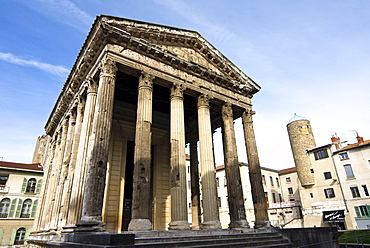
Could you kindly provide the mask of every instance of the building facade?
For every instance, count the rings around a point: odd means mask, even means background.
[[[39,200],[39,195],[42,183],[43,173],[43,168],[38,164],[28,164],[0,161],[0,246],[17,245],[22,245],[25,241],[32,230],[35,215]]]
[[[250,167],[251,185],[255,208],[255,228],[265,227],[269,224],[263,194],[259,161],[254,135],[252,116],[253,112],[251,98],[260,88],[256,83],[233,64],[201,36],[197,32],[154,24],[108,16],[98,16],[81,50],[45,127],[46,133],[38,143],[35,155],[45,166],[45,182],[42,191],[41,205],[38,212],[32,237],[35,242],[46,237],[51,233],[62,236],[67,233],[86,231],[118,233],[127,230],[131,231],[207,229],[217,229],[221,227],[217,202],[217,190],[213,149],[212,131],[222,126],[224,143],[226,173],[228,188],[228,200],[230,219],[229,228],[250,228],[246,216],[237,155],[233,120],[241,116]],[[188,222],[188,209],[185,147],[187,143],[190,148],[192,223]],[[200,212],[200,189],[204,211]]]

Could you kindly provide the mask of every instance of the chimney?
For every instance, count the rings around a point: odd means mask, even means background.
[[[342,148],[341,144],[340,137],[338,137],[335,133],[335,137],[334,134],[331,138],[332,144],[335,145],[336,150],[338,150]]]
[[[364,141],[363,137],[357,136],[356,138],[359,145],[361,145],[365,142]]]

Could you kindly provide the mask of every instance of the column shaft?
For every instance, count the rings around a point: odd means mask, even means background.
[[[105,185],[109,143],[112,120],[114,97],[116,71],[117,69],[114,61],[108,59],[104,59],[102,66],[99,83],[95,111],[93,119],[91,138],[89,142],[88,157],[88,165],[85,183],[83,200],[81,221],[78,224],[82,226],[97,226],[91,228],[95,231],[100,231],[103,229],[98,227],[102,225],[102,210]]]
[[[242,116],[242,120],[244,129],[245,141],[246,146],[249,169],[249,174],[251,186],[255,217],[255,224],[254,228],[269,227],[269,222],[267,210],[267,205],[265,199],[264,191],[262,183],[261,169],[257,149],[253,125],[252,114],[253,116],[254,112],[250,110],[246,110]]]
[[[81,217],[82,206],[83,192],[84,194],[85,177],[87,165],[87,161],[86,161],[89,139],[94,113],[97,95],[97,85],[93,79],[89,78],[86,83],[87,91],[86,103],[85,104],[81,128],[80,140],[78,145],[78,149],[74,174],[72,186],[72,190],[69,204],[69,208],[66,225],[68,227],[74,227]]]
[[[130,231],[143,231],[152,230],[152,224],[150,220],[151,202],[152,202],[151,195],[151,142],[152,134],[151,130],[152,118],[153,84],[154,76],[143,72],[139,79],[139,84],[136,125],[135,138],[134,165],[132,211],[132,218],[127,229]]]
[[[171,168],[171,222],[169,225],[169,230],[186,230],[191,228],[188,222],[187,199],[186,174],[185,138],[184,110],[183,93],[183,85],[174,85],[171,90],[170,128],[171,150],[171,158],[170,162]]]
[[[202,184],[203,216],[203,221],[204,221],[201,225],[201,229],[216,229],[221,228],[221,224],[219,220],[219,214],[217,202],[218,197],[217,192],[214,157],[212,146],[212,138],[211,121],[209,104],[209,100],[207,95],[202,94],[198,98],[198,115],[199,137],[200,158],[201,172]]]
[[[225,170],[227,182],[228,201],[229,207],[230,221],[229,228],[249,228],[249,225],[246,219],[244,200],[240,172],[235,135],[234,125],[233,120],[233,113],[231,104],[225,103],[222,107],[223,129],[224,160],[225,164]]]
[[[197,145],[197,141],[194,139],[190,141],[190,162],[191,184],[191,194],[192,216],[192,229],[196,229],[194,230],[200,229],[201,218],[200,199],[199,179],[198,158]]]

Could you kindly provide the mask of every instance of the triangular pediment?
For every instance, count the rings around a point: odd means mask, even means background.
[[[132,39],[137,39],[137,42],[142,42],[154,48],[158,48],[187,62],[196,65],[205,70],[209,70],[209,71],[226,78],[240,87],[246,87],[251,94],[252,95],[260,90],[260,86],[256,83],[229,60],[197,32],[189,30],[149,23],[109,16],[100,16],[103,26],[113,31],[119,31],[123,34],[128,36]]]

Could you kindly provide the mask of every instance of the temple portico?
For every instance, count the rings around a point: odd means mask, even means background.
[[[258,228],[269,225],[252,122],[252,98],[261,88],[201,36],[197,32],[108,16],[98,16],[82,48],[45,127],[49,141],[43,157],[46,178],[34,228],[33,238],[51,233],[98,232],[120,233],[126,231],[150,231],[204,229],[221,229],[219,214],[212,132],[221,126],[222,131],[230,215],[229,229],[250,229],[245,211],[235,136],[244,132],[251,174],[252,191],[255,205]],[[189,208],[187,201],[188,186],[186,176],[187,170],[185,148],[188,143],[190,148],[191,196],[192,223],[187,222]],[[233,121],[241,117],[245,130],[235,130]]]

